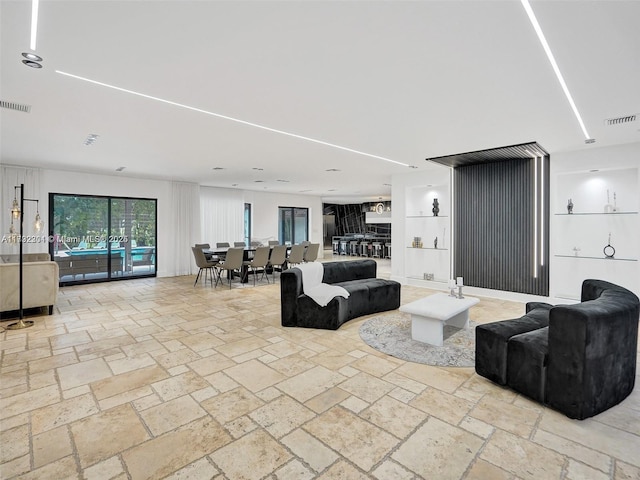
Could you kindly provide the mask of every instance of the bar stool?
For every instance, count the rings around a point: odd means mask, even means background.
[[[379,258],[382,256],[382,246],[381,242],[372,242],[372,257]]]
[[[338,239],[333,239],[332,242],[332,251],[334,255],[338,255],[340,253],[339,250],[340,243]]]
[[[391,259],[391,246],[392,246],[391,242],[384,244],[384,250],[385,254],[384,257],[390,259]]]
[[[340,255],[347,255],[347,241],[345,240],[340,240]]]
[[[349,252],[351,256],[358,256],[358,241],[351,241],[350,244],[350,250]]]
[[[368,257],[369,255],[369,245],[370,245],[366,240],[365,242],[364,240],[360,242],[359,249],[360,256],[363,256]]]

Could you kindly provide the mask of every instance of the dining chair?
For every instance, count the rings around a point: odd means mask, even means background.
[[[230,244],[227,242],[217,242],[216,245],[217,248],[221,248],[230,247]]]
[[[307,246],[306,250],[305,250],[303,258],[304,262],[312,262],[316,260],[318,256],[319,248],[320,244],[318,243],[311,243],[311,244]]]
[[[277,240],[269,240],[268,243],[269,246],[274,246],[279,245],[279,241]]]
[[[287,245],[277,245],[273,246],[267,268],[272,270],[273,280],[275,284],[275,272],[278,271],[282,272],[285,268],[285,265],[287,261],[286,253],[287,251]]]
[[[303,263],[306,246],[302,244],[296,244],[291,247],[291,250],[287,259],[289,265],[295,265]]]
[[[234,247],[244,247],[246,246],[245,242],[234,242]]]
[[[234,247],[230,247],[227,251],[224,261],[219,264],[218,280],[222,281],[221,273],[226,269],[229,282],[229,287],[231,290],[231,284],[234,274],[237,271],[241,276],[242,274],[244,248]]]
[[[266,274],[266,269],[269,262],[269,256],[271,252],[271,248],[267,246],[261,246],[256,248],[255,253],[251,261],[244,263],[251,271],[253,275],[253,279],[254,287],[256,284],[256,276],[259,270],[263,273],[261,278],[266,277],[267,282],[269,282],[268,277]]]
[[[196,284],[197,284],[202,272],[204,271],[204,282],[206,286],[207,277],[209,274],[210,282],[213,287],[214,278],[216,278],[216,284],[217,284],[219,275],[216,269],[219,265],[218,261],[211,260],[207,260],[201,248],[197,247],[191,247],[194,257],[196,264],[199,269],[194,284],[194,288]]]
[[[210,250],[210,248],[211,248],[209,243],[204,243],[200,244],[195,244],[195,248],[199,248],[204,251],[205,250]],[[209,260],[213,259],[214,257],[215,256],[211,253],[204,253],[206,259]]]

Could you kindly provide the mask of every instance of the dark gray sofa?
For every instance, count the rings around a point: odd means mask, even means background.
[[[633,391],[635,379],[640,305],[638,297],[627,289],[605,281],[590,279],[583,281],[580,304],[555,306],[537,302],[528,303],[524,317],[476,326],[476,372],[501,385],[505,385],[572,418],[581,419],[591,417],[621,402]]]
[[[374,260],[366,259],[342,262],[327,262],[322,264],[324,269],[323,283],[339,285],[350,293],[349,298],[335,297],[324,308],[303,293],[302,271],[296,267],[283,271],[280,278],[281,288],[281,325],[288,327],[304,327],[336,330],[348,320],[373,313],[397,309],[400,305],[400,283],[393,281],[376,278],[377,264]]]

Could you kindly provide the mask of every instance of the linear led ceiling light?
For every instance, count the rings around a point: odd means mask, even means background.
[[[37,30],[38,18],[39,0],[32,0],[32,7],[31,26],[30,49],[35,52],[36,48]]]
[[[339,149],[345,151],[373,158],[408,167],[409,165],[398,161],[349,148],[300,135],[276,129],[262,125],[231,117],[183,104],[141,93],[76,75],[58,70],[56,70],[56,73],[79,80],[145,98],[197,112],[238,123],[272,132]]]
[[[593,143],[593,139],[589,136],[580,114],[571,95],[555,59],[547,42],[540,26],[530,5],[528,0],[520,0],[535,31],[544,50],[553,69],[577,120],[585,137],[585,143]]]

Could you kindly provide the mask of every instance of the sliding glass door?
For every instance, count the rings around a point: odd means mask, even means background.
[[[51,243],[50,250],[52,257],[59,265],[60,284],[82,283],[145,276],[155,276],[157,268],[156,253],[156,233],[157,203],[155,199],[147,199],[59,194],[50,194],[49,202],[50,208],[49,219]]]
[[[290,207],[279,207],[279,235],[281,244],[299,244],[300,242],[308,240],[308,208]]]

